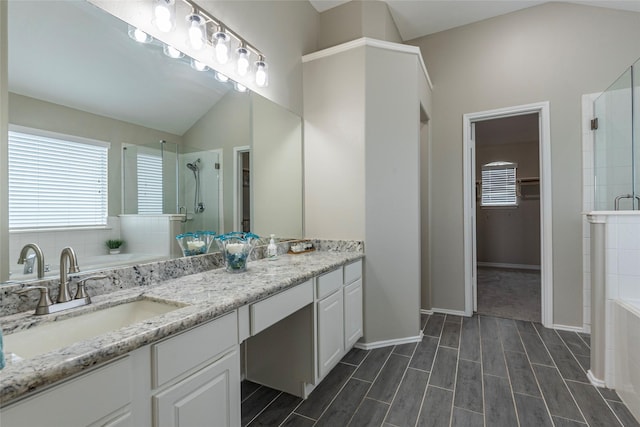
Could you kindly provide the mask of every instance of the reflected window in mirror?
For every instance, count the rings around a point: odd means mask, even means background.
[[[27,128],[11,127],[9,134],[8,155],[9,177],[9,230],[24,230],[48,228],[101,227],[106,226],[108,193],[107,178],[109,144],[68,135],[57,134]]]

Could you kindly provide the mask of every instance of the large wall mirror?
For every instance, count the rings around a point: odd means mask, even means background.
[[[191,66],[189,58],[173,59],[166,55],[162,42],[138,43],[129,37],[127,24],[86,1],[28,1],[10,0],[8,5],[9,43],[9,125],[11,130],[62,138],[68,137],[108,144],[108,217],[106,227],[24,228],[10,226],[9,235],[0,236],[2,243],[10,246],[10,272],[0,271],[0,281],[20,281],[36,279],[36,272],[16,263],[21,248],[27,243],[37,243],[43,249],[49,277],[56,274],[60,249],[70,245],[76,250],[81,270],[87,270],[179,255],[169,250],[157,250],[158,245],[172,245],[176,232],[211,230],[219,233],[245,229],[264,236],[274,233],[281,238],[302,238],[302,134],[300,117],[254,93],[236,91],[231,84],[218,81],[213,70],[198,71]],[[108,256],[105,240],[119,237],[126,241],[122,255]],[[20,174],[42,174],[39,163],[22,167]],[[41,205],[34,189],[32,208],[36,212]],[[166,224],[170,239],[160,236]]]

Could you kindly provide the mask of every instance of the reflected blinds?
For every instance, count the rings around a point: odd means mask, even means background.
[[[158,155],[139,153],[137,156],[137,174],[138,196],[138,214],[163,214],[162,167],[162,157]]]
[[[8,135],[9,229],[21,229],[99,226],[105,226],[107,218],[107,200],[108,144],[97,142],[80,142],[26,133],[10,131]]]

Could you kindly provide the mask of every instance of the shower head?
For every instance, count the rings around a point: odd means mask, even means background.
[[[194,172],[198,172],[199,170],[199,165],[200,161],[199,157],[196,161],[189,163],[186,164],[187,168]]]

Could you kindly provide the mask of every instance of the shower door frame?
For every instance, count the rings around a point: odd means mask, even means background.
[[[551,152],[550,119],[549,101],[465,114],[463,116],[463,177],[464,265],[465,301],[465,315],[472,316],[477,309],[477,268],[475,210],[475,144],[473,132],[473,124],[479,121],[528,114],[537,113],[539,118],[540,197],[541,281],[541,322],[546,327],[553,327],[553,262],[552,231]]]

